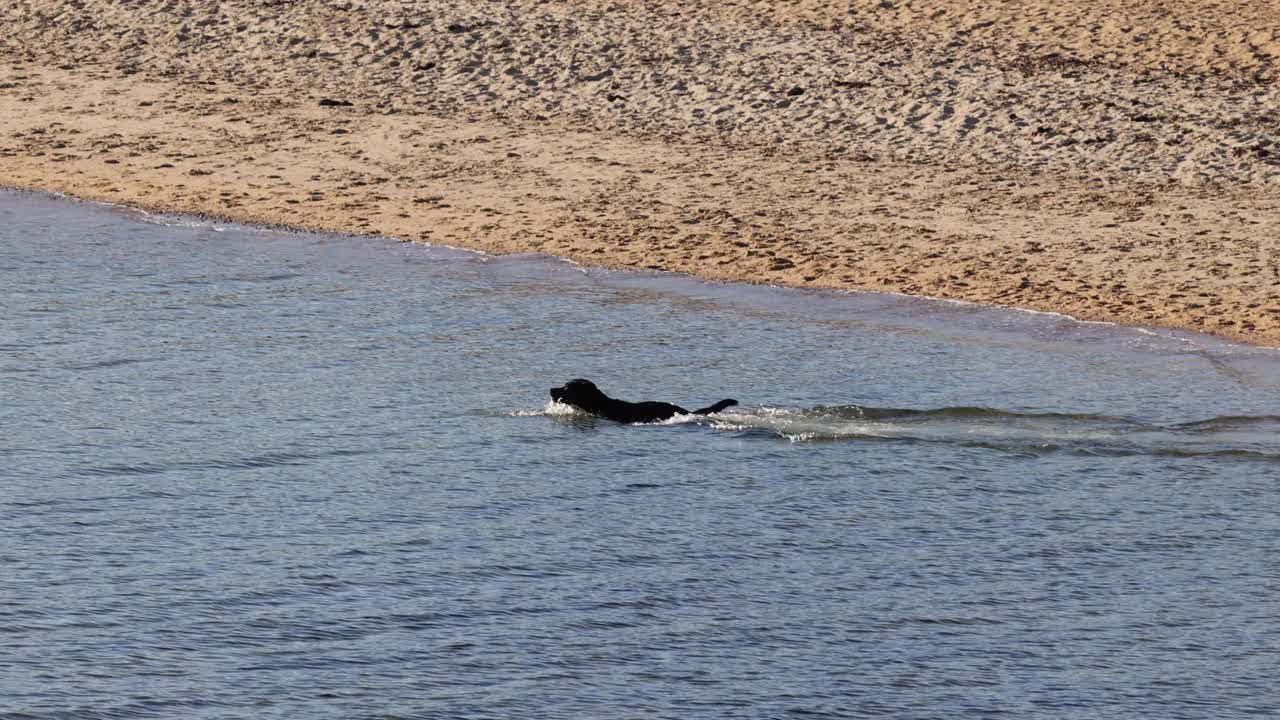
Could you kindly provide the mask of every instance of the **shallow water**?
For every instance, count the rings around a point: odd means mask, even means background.
[[[1275,685],[1280,624],[1280,353],[1189,335],[1073,322],[1067,318],[905,298],[707,284],[676,276],[589,271],[540,257],[497,258],[381,240],[267,232],[0,192],[0,625],[0,718],[390,718],[811,717],[1226,718],[1280,714]],[[744,405],[720,416],[625,427],[548,403],[547,388],[587,376],[615,396],[700,406],[730,396]]]

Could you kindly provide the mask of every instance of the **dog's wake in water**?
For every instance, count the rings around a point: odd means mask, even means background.
[[[794,442],[852,440],[864,439],[946,443],[1027,453],[1068,452],[1103,455],[1151,455],[1177,457],[1212,455],[1243,455],[1280,462],[1280,416],[1222,417],[1188,423],[1156,424],[1127,418],[1085,414],[1008,412],[977,407],[957,407],[928,410],[865,407],[850,405],[803,409],[763,408],[727,413],[702,422],[714,429],[746,435],[763,434],[783,437]]]
[[[1106,456],[1150,455],[1172,457],[1235,455],[1280,462],[1280,416],[1229,416],[1185,423],[1159,424],[1120,417],[1086,414],[1011,412],[975,407],[955,407],[924,410],[843,405],[806,408],[742,407],[712,415],[679,414],[644,426],[697,425],[742,437],[779,438],[796,443],[824,441],[880,440],[953,444],[1037,455],[1053,452],[1068,452]],[[521,411],[515,414],[549,416],[571,421],[604,421],[575,407],[552,400],[540,411]]]

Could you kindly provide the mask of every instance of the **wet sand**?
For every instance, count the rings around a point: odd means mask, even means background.
[[[197,0],[84,9],[66,0],[17,0],[0,11],[0,183],[144,207],[315,229],[378,234],[504,253],[538,251],[600,265],[680,271],[716,279],[911,293],[1062,312],[1086,319],[1190,329],[1262,344],[1280,344],[1280,91],[1276,90],[1280,13],[1274,3],[1090,2],[681,2],[262,2]]]

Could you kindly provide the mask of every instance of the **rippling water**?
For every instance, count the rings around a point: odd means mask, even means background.
[[[1280,353],[1193,336],[1077,323],[1064,318],[894,297],[710,285],[675,276],[591,272],[542,258],[495,258],[379,240],[277,233],[164,218],[11,193],[0,196],[0,718],[642,718],[809,717],[1223,718],[1276,716],[1280,626]],[[615,396],[697,406],[734,396],[744,405],[720,416],[623,427],[549,403],[548,387],[586,376]]]

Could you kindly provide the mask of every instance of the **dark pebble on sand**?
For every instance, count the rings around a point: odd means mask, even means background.
[[[329,98],[324,98],[319,101],[319,105],[323,107],[349,107],[353,106],[353,102],[342,100],[336,100]]]

